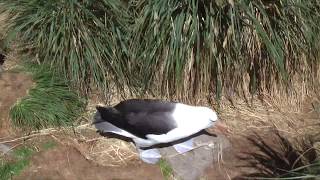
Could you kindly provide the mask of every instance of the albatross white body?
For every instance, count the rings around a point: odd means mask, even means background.
[[[156,143],[167,143],[181,139],[192,135],[204,129],[208,128],[213,125],[214,121],[218,120],[217,119],[217,115],[210,109],[205,107],[195,107],[183,104],[177,103],[174,110],[172,114],[172,116],[177,125],[178,126],[174,129],[165,134],[160,135],[156,135],[150,134],[145,136],[150,140]]]
[[[97,106],[98,111],[96,114],[94,123],[96,128],[101,132],[109,132],[131,138],[135,143],[138,148],[142,148],[164,143],[168,143],[188,137],[201,131],[213,125],[218,118],[216,113],[212,110],[206,107],[191,106],[186,104],[153,100],[145,100],[134,99],[130,100],[124,101],[113,107],[107,107]],[[175,146],[176,150],[180,149]]]

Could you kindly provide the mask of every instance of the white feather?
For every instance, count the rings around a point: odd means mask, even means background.
[[[147,138],[158,143],[166,143],[178,140],[187,137],[196,133],[213,125],[213,124],[218,118],[217,119],[217,114],[212,110],[206,107],[196,107],[178,103],[176,106],[174,111],[172,115],[178,127],[174,129],[165,134],[160,135],[150,134],[146,135]]]

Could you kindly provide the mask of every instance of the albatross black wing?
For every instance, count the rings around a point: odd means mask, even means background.
[[[141,138],[146,138],[146,135],[151,134],[157,134],[155,135],[165,134],[175,128],[176,128],[176,123],[172,116],[172,111],[173,113],[175,107],[175,103],[166,102],[151,100],[129,100],[120,103],[113,108],[97,107],[98,112],[100,113],[103,120],[115,125],[115,126]]]
[[[138,137],[145,138],[146,135],[151,134],[157,134],[155,135],[165,134],[177,127],[176,123],[173,118],[170,112],[154,112],[146,113],[140,112],[138,113],[132,113],[125,115],[125,119],[128,123],[127,125],[128,131],[138,136]]]
[[[161,112],[173,112],[175,108],[176,103],[174,102],[163,101],[159,100],[145,99],[132,99],[124,101],[123,101],[118,104],[115,106],[113,107],[116,109],[120,112],[124,114],[133,113],[137,113],[142,112],[146,113]]]

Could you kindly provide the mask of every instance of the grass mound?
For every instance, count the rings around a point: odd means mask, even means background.
[[[120,1],[108,0],[86,1],[80,0],[36,0],[32,1],[28,0],[0,0],[0,13],[8,14],[8,33],[7,37],[8,41],[13,40],[21,42],[22,46],[29,49],[34,55],[37,54],[41,63],[46,63],[52,65],[64,75],[60,77],[69,80],[71,84],[82,92],[86,94],[92,84],[105,91],[108,89],[107,77],[111,79],[120,86],[124,85],[126,74],[126,64],[121,58],[125,56],[123,32],[127,23],[126,12]]]
[[[260,0],[256,1],[240,0],[235,1],[191,0],[135,1],[131,0],[125,1],[103,0],[92,1],[72,0],[49,0],[1,0],[0,12],[8,13],[8,38],[17,36],[32,53],[39,56],[39,62],[52,65],[68,79],[76,87],[87,94],[93,84],[106,95],[110,89],[110,85],[116,84],[119,90],[136,90],[144,95],[146,91],[181,99],[200,99],[196,96],[219,98],[226,94],[230,97],[244,89],[243,81],[252,94],[262,91],[272,91],[274,87],[284,90],[290,89],[295,78],[311,86],[318,82],[319,61],[316,57],[318,52],[320,6],[318,1],[283,0],[275,1]]]
[[[234,92],[241,92],[242,82],[246,79],[247,73],[250,77],[250,82],[246,82],[250,88],[251,94],[261,90],[270,90],[277,85],[282,85],[289,89],[293,80],[296,75],[309,82],[318,81],[317,77],[313,76],[319,66],[319,60],[315,59],[315,44],[320,31],[318,25],[320,14],[319,2],[315,1],[302,2],[298,0],[284,0],[274,1],[260,0],[256,1],[240,0],[235,1],[197,0],[182,0],[142,1],[136,2],[136,8],[139,15],[134,25],[133,58],[138,65],[142,82],[146,89],[156,89],[166,95],[177,95],[183,98],[189,97],[193,99],[197,95],[208,95],[212,94],[219,98],[224,92],[233,96]]]
[[[28,69],[33,74],[33,78],[36,83],[35,87],[29,91],[27,96],[23,98],[14,105],[10,110],[10,116],[13,124],[16,126],[25,130],[38,130],[43,128],[64,126],[71,125],[79,116],[84,109],[85,105],[84,101],[79,99],[76,93],[72,92],[69,88],[64,80],[57,74],[53,73],[46,67],[41,67],[33,65],[27,65],[26,69]]]

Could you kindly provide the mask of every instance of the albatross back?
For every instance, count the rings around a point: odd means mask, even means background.
[[[175,108],[176,103],[166,102],[154,100],[143,100],[134,99],[130,100],[124,101],[113,107],[104,107],[98,106],[97,109],[101,116],[101,119],[110,123],[115,126],[132,134],[138,137],[146,139],[146,135],[150,134],[154,134],[158,135],[165,134],[177,127],[177,125],[172,115]]]

